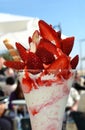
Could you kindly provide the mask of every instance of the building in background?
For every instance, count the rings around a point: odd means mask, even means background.
[[[7,38],[8,39],[9,39],[13,46],[17,40],[17,42],[20,42],[26,46],[29,44],[27,44],[28,40],[28,37],[31,36],[34,31],[34,30],[38,29],[38,20],[40,19],[36,18],[21,16],[13,15],[9,14],[5,14],[1,13],[0,16],[0,53],[1,53],[6,50],[6,49],[3,43],[3,40]]]

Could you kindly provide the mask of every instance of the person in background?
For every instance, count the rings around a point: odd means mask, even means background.
[[[14,77],[15,79],[15,71],[11,68],[6,68],[4,73],[6,77]]]
[[[62,130],[66,130],[66,126],[67,120],[75,120],[74,117],[75,119],[74,114],[78,113],[76,114],[80,113],[78,112],[78,108],[81,96],[81,92],[82,90],[85,91],[85,87],[83,86],[81,86],[80,81],[80,77],[76,71],[74,82],[72,85],[72,88],[71,88],[67,103],[67,105],[65,111],[65,118],[63,122],[63,126]]]
[[[4,93],[1,89],[0,92],[0,130],[13,130],[13,123],[10,117],[5,116],[5,113],[7,109],[7,101],[5,95],[4,97]]]
[[[10,95],[17,87],[17,83],[16,79],[12,76],[10,76],[6,78],[5,83],[5,87],[3,91],[4,91],[5,95],[11,96]]]
[[[5,60],[3,57],[0,57],[0,71],[3,67],[3,64]]]
[[[77,111],[78,110],[78,106],[80,99],[80,94],[76,89],[72,87],[69,95],[67,104],[66,109],[66,111],[71,111],[69,112],[73,111]]]
[[[7,107],[5,102],[3,102],[3,100],[0,100],[0,130],[13,130],[13,129],[12,125],[13,127],[12,120],[8,117],[4,116],[5,110],[6,112],[6,107]],[[1,56],[0,59],[0,71],[2,69],[4,60]],[[4,92],[1,90],[0,91],[0,99],[2,99],[3,98],[4,100]]]
[[[81,93],[82,90],[85,91],[85,87],[83,86],[81,86],[80,81],[80,77],[76,71],[74,82],[72,85],[72,86],[68,99],[66,110],[75,111],[79,110],[78,109],[79,101],[80,101]]]
[[[72,86],[74,88],[81,94],[81,90],[82,92],[84,90],[85,91],[84,81],[81,85],[81,78],[76,70],[75,78],[74,82]]]
[[[12,104],[12,101],[15,100],[20,100],[24,99],[24,95],[22,89],[20,81],[18,79],[17,83],[17,87],[16,88],[11,94],[9,98],[9,103],[8,107],[11,113],[12,112],[16,109],[16,106]],[[18,108],[18,114],[23,114],[21,115],[25,114],[23,112],[23,107],[21,106],[19,107]]]
[[[71,118],[70,116],[71,112],[76,111],[78,110],[78,106],[80,99],[80,91],[77,90],[76,87],[74,87],[76,83],[79,84],[80,78],[79,79],[78,75],[76,71],[74,82],[72,85],[68,99],[67,104],[65,110],[65,114],[63,122],[62,130],[66,130],[67,121]]]
[[[0,130],[13,130],[12,125],[13,127],[12,120],[9,118],[4,116],[4,113],[6,108],[5,103],[0,103]]]
[[[64,117],[62,130],[66,130],[67,121],[71,119],[72,121],[72,117],[70,116],[71,114],[71,112],[76,111],[78,110],[78,106],[80,99],[80,95],[78,91],[74,88],[72,87],[70,91],[69,97],[68,98],[67,105],[65,111],[65,116]]]

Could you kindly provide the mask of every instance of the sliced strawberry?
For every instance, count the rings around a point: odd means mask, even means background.
[[[61,49],[57,48],[56,53],[57,57],[64,55],[65,55],[62,51]]]
[[[37,47],[37,48],[42,47],[46,49],[53,54],[56,55],[57,51],[56,53],[56,45],[55,45],[46,39],[41,39]]]
[[[43,65],[41,60],[40,59],[35,53],[31,52],[29,52],[27,64],[26,64],[28,69],[32,69],[40,71],[39,70],[39,69],[43,69]]]
[[[79,56],[77,54],[71,61],[70,63],[73,70],[74,69],[75,69],[79,61]]]
[[[37,47],[36,43],[32,42],[30,44],[30,52],[31,52],[35,53],[37,48]]]
[[[25,75],[22,80],[22,85],[23,83],[22,88],[24,93],[29,93],[31,90],[33,86],[33,81],[29,76],[27,71],[25,74]]]
[[[32,88],[32,83],[30,79],[27,79],[23,78],[22,81],[23,84],[22,87],[23,92],[26,93],[30,92]]]
[[[38,44],[40,39],[39,38],[39,31],[37,30],[36,29],[32,36],[32,37],[33,38],[29,37],[29,41],[30,51],[35,53],[36,52],[37,44]]]
[[[56,45],[59,49],[60,47],[60,42],[59,42],[61,38],[61,34],[59,30],[59,32],[57,32],[49,25],[45,22],[45,21],[41,20],[38,22],[41,36],[46,39],[52,42],[52,41],[55,42]]]
[[[39,42],[39,31],[37,30],[36,29],[32,36],[32,42],[37,43]]]
[[[68,38],[61,40],[61,48],[64,53],[68,55],[69,55],[73,47],[74,43],[74,37],[68,37]]]
[[[44,64],[48,64],[52,63],[55,59],[53,54],[44,48],[42,47],[38,47],[40,48],[37,48],[36,54],[41,60]]]
[[[26,48],[23,47],[20,43],[16,42],[16,46],[20,55],[20,56],[23,61],[27,61],[28,57],[28,50],[27,52]]]
[[[30,37],[28,37],[28,43],[30,44],[32,42],[32,38]]]
[[[47,71],[50,72],[53,70],[56,71],[54,70],[58,71],[61,70],[68,69],[70,65],[70,61],[67,56],[63,55],[61,56],[56,60],[48,67]]]
[[[58,72],[58,76],[57,74],[58,78],[62,79],[63,76],[64,79],[68,79],[70,76],[71,72],[67,69],[68,70],[62,70],[59,74]]]
[[[4,64],[5,65],[8,67],[12,68],[17,70],[24,69],[25,65],[23,62],[15,61],[5,61]]]

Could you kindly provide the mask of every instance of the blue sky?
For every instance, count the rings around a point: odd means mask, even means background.
[[[85,37],[85,0],[35,0],[37,1],[33,0],[0,0],[0,13],[9,13],[13,14],[26,16],[33,17],[39,17],[37,18],[42,19],[53,25],[55,25],[60,24],[62,29],[63,34],[70,36],[75,36],[75,45],[74,49],[73,54],[80,53],[79,44],[80,44],[79,41],[80,39],[84,39]],[[82,42],[82,55],[85,56],[84,49],[84,42]]]

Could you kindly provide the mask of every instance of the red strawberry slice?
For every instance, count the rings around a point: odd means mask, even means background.
[[[30,44],[32,42],[32,38],[30,37],[28,37],[28,43]]]
[[[28,69],[34,69],[34,71],[36,74],[38,70],[38,73],[42,68],[43,70],[43,64],[39,57],[34,53],[33,52],[29,52],[28,59],[28,60],[26,64]],[[36,73],[35,71],[36,69]]]
[[[38,47],[36,53],[36,54],[41,60],[44,64],[48,64],[52,63],[55,59],[53,54],[44,48],[42,47]]]
[[[50,72],[53,70],[55,71],[56,68],[56,71],[61,70],[68,69],[70,65],[70,61],[68,57],[64,55],[61,56],[56,60],[48,67],[47,71]]]
[[[29,93],[31,91],[32,87],[32,83],[30,79],[27,79],[23,78],[22,80],[23,86],[22,84],[22,89],[24,93]]]
[[[68,79],[70,76],[71,72],[68,70],[62,70],[59,74],[58,72],[58,76],[57,74],[58,78],[62,79],[63,76],[64,79]]]
[[[68,37],[68,38],[61,40],[61,48],[64,53],[68,55],[69,55],[73,47],[74,43],[74,37]]]
[[[15,61],[5,61],[4,64],[5,65],[8,67],[12,68],[17,70],[24,69],[25,65],[23,62]]]
[[[66,55],[62,52],[61,48],[60,50],[58,47],[56,51],[58,52],[56,52],[57,56],[58,57],[64,55]]]
[[[57,54],[56,50],[56,46],[52,43],[46,39],[41,39],[37,47],[37,48],[42,47],[46,49],[50,52],[55,55]]]
[[[25,72],[25,75],[22,80],[22,85],[23,83],[22,88],[24,93],[29,93],[33,87],[34,89],[35,87],[35,85],[33,81],[29,76],[28,72]]]
[[[79,61],[79,56],[77,54],[71,61],[70,63],[73,70],[74,69],[75,69]]]
[[[23,47],[20,43],[16,42],[16,46],[20,55],[20,56],[23,61],[27,61],[28,57],[28,53],[30,53],[26,50],[27,49]]]
[[[37,89],[37,87],[34,81],[35,80],[33,80],[30,78],[28,70],[25,69],[24,71],[25,73],[23,77],[21,82],[22,84],[22,88],[24,93],[28,93],[33,89]]]
[[[41,36],[46,39],[50,41],[56,42],[55,43],[58,48],[60,48],[60,42],[59,42],[61,38],[61,32],[59,32],[61,31],[57,32],[49,25],[48,25],[45,21],[41,20],[38,22]]]

